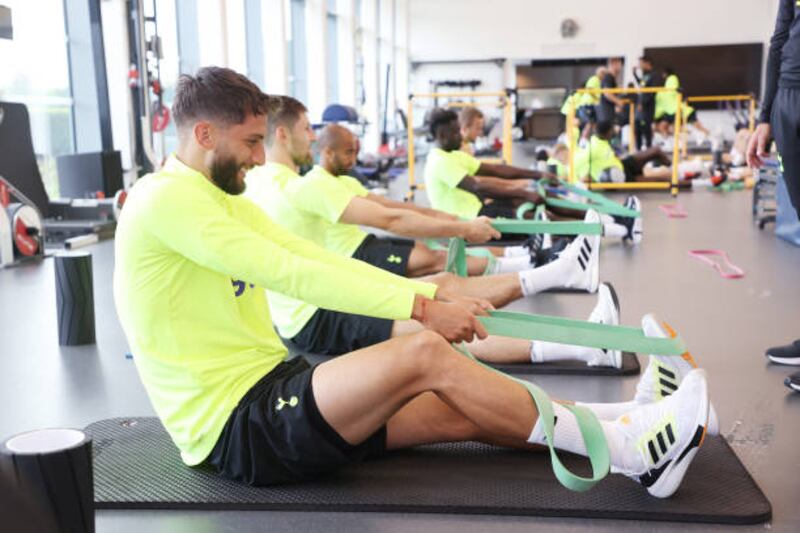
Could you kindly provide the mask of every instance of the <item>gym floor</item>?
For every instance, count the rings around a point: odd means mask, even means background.
[[[797,339],[800,314],[800,250],[774,237],[770,228],[760,232],[750,221],[750,192],[714,193],[699,191],[679,196],[690,215],[685,219],[667,219],[657,205],[671,200],[662,193],[642,194],[646,240],[636,248],[605,240],[601,256],[601,279],[612,281],[620,297],[623,323],[637,326],[643,313],[655,312],[679,332],[700,364],[708,370],[711,396],[721,419],[721,430],[773,504],[772,525],[734,528],[740,530],[800,531],[800,446],[798,442],[800,394],[792,393],[781,384],[792,368],[768,364],[763,354],[767,347]],[[37,427],[83,427],[101,418],[154,415],[132,361],[125,358],[127,344],[115,313],[112,294],[113,240],[88,248],[93,255],[97,344],[86,347],[58,347],[53,259],[0,271],[0,319],[3,347],[0,357],[0,438]],[[596,530],[664,531],[704,529],[729,532],[733,527],[601,520],[549,519],[520,517],[357,513],[130,511],[98,511],[98,532],[191,532],[268,530],[273,531],[426,531],[431,532],[528,531],[533,527],[545,527],[550,531]],[[585,401],[623,401],[632,397],[638,378],[537,376],[536,381],[554,396]],[[512,309],[580,318],[587,316],[596,299],[590,294],[546,294],[512,304]],[[724,280],[708,267],[688,256],[687,249],[716,248],[728,251],[733,261],[748,272],[743,280]]]

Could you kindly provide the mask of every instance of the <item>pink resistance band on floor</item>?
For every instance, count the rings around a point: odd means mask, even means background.
[[[659,209],[666,215],[670,218],[685,218],[689,215],[681,204],[660,204]]]
[[[745,277],[745,271],[736,265],[732,263],[727,253],[721,250],[709,249],[699,249],[697,250],[691,250],[688,252],[691,257],[701,261],[714,269],[725,279],[739,279]],[[721,257],[721,262],[714,261],[711,257]]]

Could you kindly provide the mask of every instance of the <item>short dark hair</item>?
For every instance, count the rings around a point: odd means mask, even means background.
[[[468,107],[464,107],[459,114],[459,123],[462,128],[469,127],[477,120],[484,117],[484,113],[475,107],[470,106]]]
[[[615,61],[624,62],[624,58],[621,56],[611,56],[613,57],[609,57],[607,61],[609,63]]]
[[[646,55],[642,55],[639,59],[641,61],[643,61],[652,65],[653,63],[652,58]]]
[[[270,98],[245,76],[227,68],[210,66],[199,69],[194,76],[186,74],[181,75],[177,83],[172,109],[173,116],[178,129],[199,120],[219,121],[225,125],[242,124],[249,115],[266,115]]]
[[[436,108],[431,111],[429,117],[429,130],[431,135],[436,138],[438,130],[443,126],[451,124],[454,121],[458,121],[458,116],[454,110],[442,108]]]
[[[613,123],[607,120],[603,120],[596,123],[596,132],[599,136],[604,137],[608,135],[612,131],[613,127]]]
[[[278,127],[282,126],[292,128],[300,118],[302,114],[307,112],[307,107],[301,102],[293,97],[284,95],[284,96],[273,97],[268,109],[267,118],[268,125],[267,144],[273,144],[275,133]]]

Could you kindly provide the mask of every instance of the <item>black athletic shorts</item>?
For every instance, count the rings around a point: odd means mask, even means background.
[[[222,476],[252,485],[269,485],[296,482],[315,477],[345,465],[362,461],[369,456],[382,454],[386,448],[386,428],[381,428],[359,445],[350,445],[324,420],[318,409],[313,393],[311,380],[314,370],[304,358],[298,357],[281,363],[252,387],[241,400],[230,416],[217,443],[206,461]]]
[[[370,233],[352,255],[351,257],[368,263],[374,266],[401,276],[406,276],[408,268],[408,264],[410,256],[415,244],[413,240],[393,238],[379,238]]]
[[[496,200],[488,204],[484,204],[478,214],[478,216],[485,216],[491,218],[497,218],[516,219],[516,214],[517,208],[509,203]],[[514,243],[525,240],[530,236],[526,234],[502,233],[500,239],[491,239],[494,241],[500,241]]]
[[[297,335],[290,340],[296,348],[306,353],[331,356],[341,355],[382,342],[390,339],[394,321],[387,319],[364,316],[323,309],[318,309]]]
[[[638,165],[635,160],[634,156],[628,156],[621,160],[623,167],[626,182],[631,182],[635,181],[637,176],[641,175],[642,169]]]
[[[664,113],[656,120],[661,121],[666,121],[672,123],[674,123],[675,119],[675,115],[673,114],[668,114]]]

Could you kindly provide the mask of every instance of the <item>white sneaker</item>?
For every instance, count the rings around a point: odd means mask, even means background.
[[[546,234],[541,234],[542,238],[541,249],[548,249],[552,247],[552,238],[551,234],[544,233]],[[543,209],[538,211],[535,217],[536,220],[547,222],[549,218],[546,213],[546,210]]]
[[[637,386],[634,402],[642,405],[658,402],[673,394],[680,387],[682,382],[689,373],[698,367],[691,354],[687,352],[680,356],[650,355],[648,365]],[[653,314],[643,316],[642,323],[644,334],[649,337],[662,338],[676,337],[676,333],[667,323],[658,321]],[[719,435],[719,422],[714,406],[710,405],[709,411],[708,430],[710,435]]]
[[[635,245],[641,243],[643,236],[643,218],[641,215],[642,208],[641,207],[641,202],[637,196],[630,196],[626,201],[626,207],[634,210],[638,212],[639,216],[632,219],[632,224],[629,230],[629,235],[625,238],[630,240]]]
[[[598,288],[598,300],[588,319],[589,322],[610,325],[619,325],[620,321],[620,313],[619,302],[615,291],[612,285],[607,282],[602,282]],[[596,356],[586,363],[589,366],[603,366],[614,367],[618,369],[622,367],[622,353],[620,350],[598,349]]]
[[[704,440],[708,418],[709,405],[705,372],[699,368],[687,374],[678,389],[664,401],[643,406],[620,417],[612,423],[614,428],[620,432],[623,439],[623,451],[620,457],[612,457],[612,472],[622,474],[642,484],[652,496],[666,499],[677,490],[690,464]]]
[[[582,290],[592,293],[597,292],[599,284],[599,236],[578,235],[560,255],[558,261],[566,261],[570,270],[563,287]]]

